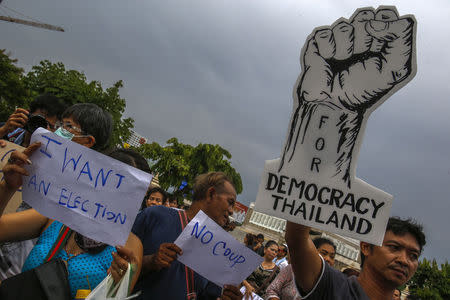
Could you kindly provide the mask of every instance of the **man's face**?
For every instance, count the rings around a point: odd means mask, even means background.
[[[280,259],[286,256],[287,253],[286,248],[286,247],[282,245],[280,246],[279,247],[279,251],[278,249],[277,257]]]
[[[212,219],[222,227],[228,222],[228,218],[233,214],[233,211],[236,200],[236,192],[234,188],[230,183],[226,181],[221,189],[215,190],[213,189],[207,197],[208,199],[205,209],[205,213]]]
[[[147,207],[158,205],[162,205],[163,203],[163,195],[159,192],[154,192],[148,197],[147,202]]]
[[[420,247],[416,239],[412,234],[408,233],[402,236],[396,235],[391,231],[387,231],[384,238],[382,246],[373,246],[363,251],[366,258],[364,265],[370,268],[387,282],[391,283],[392,287],[397,287],[402,285],[408,281],[414,274],[418,266],[418,259],[420,255]]]
[[[259,237],[258,239],[257,237],[257,242],[261,244],[263,244],[264,240],[264,238],[263,237]]]
[[[320,254],[323,258],[330,266],[334,266],[335,260],[335,250],[333,246],[329,244],[325,243],[324,243],[317,249]]]

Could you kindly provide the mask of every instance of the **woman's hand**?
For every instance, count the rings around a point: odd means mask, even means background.
[[[3,168],[4,177],[7,187],[12,190],[17,190],[21,186],[23,181],[22,178],[23,175],[28,176],[29,174],[23,165],[31,165],[29,158],[41,145],[40,141],[31,145],[25,149],[21,152],[17,151],[12,152],[9,158],[7,164]]]
[[[255,290],[255,288],[245,280],[244,279],[243,283],[246,289],[245,291],[244,298],[245,299],[252,299],[252,294]]]
[[[128,267],[128,263],[132,264],[136,264],[137,260],[132,250],[121,246],[116,247],[117,252],[112,252],[113,260],[109,269],[108,272],[111,273],[115,283],[118,283],[123,276],[126,272]]]
[[[135,267],[134,271],[133,276],[130,280],[130,286],[129,291],[132,291],[135,285],[140,274],[142,265],[143,249],[142,244],[138,237],[131,232],[125,245],[125,246],[116,246],[117,252],[112,252],[113,260],[109,269],[108,268],[108,273],[112,275],[115,283],[118,283],[123,276],[127,270],[129,263]]]

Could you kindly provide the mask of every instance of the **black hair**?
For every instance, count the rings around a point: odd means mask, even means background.
[[[386,231],[390,231],[396,235],[403,236],[408,233],[414,236],[420,248],[420,252],[421,252],[426,243],[426,239],[423,230],[423,226],[413,219],[409,218],[404,220],[399,217],[390,217],[387,224]],[[362,267],[364,263],[365,259],[364,255],[361,250],[360,254],[361,258],[361,262],[360,266]]]
[[[255,237],[258,239],[262,238],[260,239],[264,239],[264,235],[260,233],[261,234],[259,234]]]
[[[96,105],[92,103],[79,103],[72,106],[65,110],[61,118],[67,118],[72,117],[74,121],[79,124],[84,134],[91,135],[95,138],[95,144],[91,149],[97,150],[101,150],[106,147],[110,137],[112,133],[113,123],[111,115]]]
[[[246,237],[247,241],[247,244],[245,245],[249,245],[252,246],[254,243],[255,237],[256,236],[250,233],[247,233],[245,237]]]
[[[105,154],[111,157],[129,165],[137,168],[145,172],[150,173],[150,169],[144,157],[135,151],[130,149],[116,148],[112,149],[105,153]]]
[[[335,246],[334,242],[327,238],[321,237],[314,239],[313,242],[316,248],[317,249],[323,245],[323,244],[327,244],[331,245],[334,249],[336,252],[336,244]]]
[[[273,240],[269,240],[265,245],[264,248],[266,249],[273,245],[277,245],[278,247],[278,243],[277,242]]]
[[[147,206],[147,200],[150,196],[152,194],[157,192],[161,193],[163,197],[162,201],[163,205],[167,200],[167,192],[161,188],[159,187],[153,187],[149,189],[148,189],[146,194],[142,202],[141,206],[141,210],[145,209]]]
[[[32,114],[38,110],[42,110],[46,112],[47,116],[51,117],[56,116],[60,120],[63,113],[67,108],[69,106],[61,99],[50,93],[46,93],[38,96],[30,103],[30,114]]]

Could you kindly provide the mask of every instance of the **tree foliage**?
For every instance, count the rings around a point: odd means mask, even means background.
[[[16,107],[28,108],[30,103],[37,95],[45,93],[51,93],[64,100],[68,105],[72,105],[76,103],[94,103],[110,113],[114,121],[113,135],[110,141],[110,145],[122,144],[130,135],[130,129],[133,128],[134,120],[130,118],[122,118],[126,105],[125,99],[121,98],[119,94],[119,90],[123,85],[122,81],[118,81],[108,88],[104,89],[99,81],[88,81],[84,74],[76,70],[67,70],[62,62],[54,63],[47,60],[42,61],[37,65],[32,67],[31,71],[25,74],[23,69],[16,66],[17,60],[11,58],[4,50],[0,50],[0,121],[5,121],[14,111]]]
[[[64,100],[67,104],[72,105],[76,103],[94,103],[111,114],[114,121],[113,135],[110,141],[110,145],[122,144],[130,135],[130,131],[133,127],[134,120],[130,118],[122,119],[122,115],[126,106],[126,101],[119,94],[119,90],[123,85],[122,80],[118,81],[111,87],[104,89],[99,81],[88,81],[84,74],[76,70],[66,70],[63,63],[54,63],[47,60],[41,61],[39,65],[33,66],[31,71],[24,77],[24,82],[27,88],[32,92],[32,96],[36,96],[43,93],[51,93]]]
[[[431,261],[424,259],[420,262],[415,274],[409,282],[409,288],[410,292],[424,300],[437,300],[450,299],[450,266],[448,262],[441,264],[440,269],[435,259]]]
[[[17,60],[10,57],[5,50],[0,49],[0,120],[3,121],[7,120],[9,116],[15,109],[15,107],[23,107],[28,105],[29,95],[29,91],[27,90],[23,81],[23,69],[16,66]]]
[[[158,173],[160,185],[165,189],[174,188],[174,192],[178,197],[182,195],[188,199],[192,199],[192,190],[194,179],[197,175],[211,171],[221,171],[229,176],[236,188],[238,194],[242,192],[242,182],[240,174],[232,167],[230,162],[231,156],[230,152],[218,145],[206,144],[199,144],[195,147],[187,144],[180,143],[177,138],[172,138],[167,141],[167,146],[164,147],[155,142],[143,145],[137,149],[143,156],[155,162],[151,167],[152,173]],[[184,181],[188,182],[186,186],[183,190],[179,190],[180,185]]]

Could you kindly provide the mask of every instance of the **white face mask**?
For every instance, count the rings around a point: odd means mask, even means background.
[[[54,133],[59,136],[66,139],[71,140],[76,136],[70,132],[62,127],[59,127]]]

